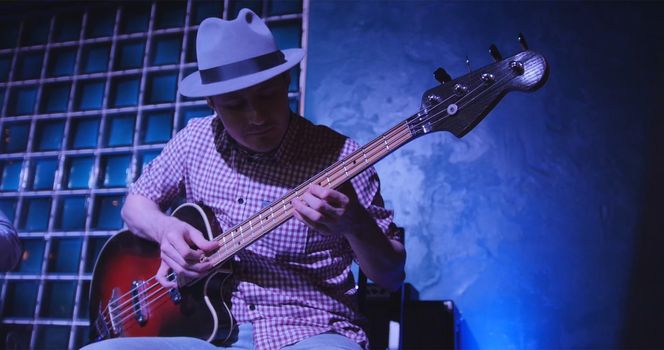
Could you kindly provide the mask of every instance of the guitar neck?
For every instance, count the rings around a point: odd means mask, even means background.
[[[289,219],[293,216],[293,210],[292,201],[300,197],[311,184],[317,184],[321,186],[334,189],[338,187],[416,137],[418,133],[413,130],[413,125],[416,115],[398,124],[386,132],[340,161],[338,161],[289,192],[285,195],[246,220],[216,237],[215,240],[220,241],[220,249],[208,257],[216,266],[222,263],[237,253]]]

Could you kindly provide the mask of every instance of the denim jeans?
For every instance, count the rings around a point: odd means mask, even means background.
[[[193,350],[217,349],[236,350],[253,350],[253,326],[250,324],[241,324],[238,328],[237,338],[232,344],[226,347],[218,347],[201,339],[186,337],[136,337],[116,338],[94,343],[86,346],[81,350],[129,350],[134,349],[139,350]],[[303,340],[297,343],[281,348],[284,350],[307,350],[311,349],[322,350],[360,350],[362,349],[358,344],[343,336],[335,333],[323,333]]]

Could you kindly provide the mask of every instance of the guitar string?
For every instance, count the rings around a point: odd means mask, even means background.
[[[285,203],[283,207],[279,207],[276,214],[272,210],[271,214],[266,216],[265,219],[266,220],[272,217],[272,222],[276,221],[274,216],[281,217],[283,213],[291,210],[293,208],[285,208]],[[339,178],[343,178],[345,181],[345,178],[340,169],[339,169],[334,172],[329,172],[331,173],[328,178],[328,182],[336,182]],[[399,130],[396,135],[401,138],[411,136],[412,132],[409,130]],[[231,240],[231,243],[225,242],[220,245],[221,248],[227,248],[229,245],[233,245],[236,243],[240,244],[242,242],[235,242],[236,238],[233,234]],[[482,86],[478,86],[469,93],[459,99],[458,102],[462,102],[478,89],[482,88]],[[485,91],[493,90],[505,80],[510,78],[508,77],[498,81],[487,89]],[[430,117],[426,118],[425,122],[440,114],[446,113],[446,110],[443,111],[439,112]],[[373,158],[375,155],[370,153],[376,150],[376,146],[379,144],[374,144],[369,151],[371,157]],[[257,221],[261,223],[261,229],[265,227],[265,223],[262,217]],[[246,221],[252,226],[256,216]],[[235,228],[228,231],[232,234],[236,233],[239,228]],[[220,240],[224,238],[229,234],[227,233],[226,235],[219,237],[215,237],[216,240]],[[300,195],[296,193],[292,193],[289,197],[296,197]],[[436,122],[436,121],[433,122],[435,126],[438,122],[442,122],[445,118],[443,118]],[[240,232],[239,239],[245,239]],[[473,97],[470,102],[471,102],[481,95],[476,96],[478,97]],[[292,206],[292,199],[287,203]],[[334,178],[335,181],[329,180],[329,178]],[[405,131],[409,132],[404,135],[403,134]],[[217,251],[219,252],[223,252],[223,249]],[[380,146],[382,152],[383,145]],[[347,158],[353,158],[352,155]],[[287,198],[281,201],[285,202]],[[343,165],[343,162],[339,163],[339,164]],[[400,139],[395,141],[401,141]],[[276,218],[277,221],[280,218]],[[251,235],[249,239],[252,239]],[[439,106],[440,104],[436,105]]]
[[[264,229],[266,225],[269,227],[284,216],[284,214],[288,214],[293,209],[290,207],[292,204],[289,200],[287,207],[284,203],[284,206],[271,213],[270,217],[266,216],[266,219],[272,219],[266,224],[265,220],[260,220],[260,230]],[[221,244],[218,251],[219,253],[224,251],[230,245],[236,245],[238,239],[251,239],[244,236],[238,235],[228,241]],[[129,303],[136,298],[140,298],[140,296],[135,296],[120,304],[115,307],[117,309],[121,309]],[[125,298],[135,290],[131,288],[130,292],[126,293],[117,299],[127,299]],[[110,314],[106,312],[110,307],[110,303],[108,308],[101,313],[105,316]],[[155,279],[154,275],[152,278],[148,279],[145,283],[148,283]],[[172,273],[166,277],[174,276],[176,273]],[[216,241],[220,241],[220,237],[215,237]],[[252,218],[252,225],[256,218]],[[256,224],[255,228],[258,228],[259,224]],[[250,235],[254,235],[253,231]]]
[[[272,219],[267,225],[268,227],[274,225],[276,221],[280,220],[284,215],[285,213],[288,218],[288,214],[291,214],[292,208],[290,208],[291,202],[288,201],[289,207],[284,206],[276,211],[272,211]],[[114,318],[123,316],[128,312],[131,314],[133,310],[130,305],[128,308],[123,308],[129,303],[133,303],[137,297],[140,299],[143,295],[136,295],[115,307],[116,309],[121,310],[119,315],[115,316]],[[110,318],[110,311],[107,313],[102,311],[102,316]],[[131,293],[130,291],[117,299],[123,298],[126,299],[125,297]],[[266,223],[262,222],[261,229],[265,229]],[[147,288],[148,291],[156,285],[154,284]],[[221,252],[225,246],[221,245],[219,252]],[[147,283],[151,282],[154,278],[154,277],[146,281]],[[226,245],[233,244],[236,242],[227,243],[227,241]],[[150,298],[153,294],[151,294],[145,298]],[[108,311],[110,308],[110,304],[109,304],[107,309]],[[141,294],[145,294],[144,290]],[[171,274],[170,276],[175,275]]]
[[[497,81],[491,85],[485,90],[481,92],[476,96],[475,96],[463,106],[460,108],[464,108],[482,95],[486,93],[491,90],[495,90],[499,86],[503,84],[501,83],[505,80],[511,79],[508,75],[506,77]],[[429,116],[427,112],[427,117],[422,121],[418,123],[415,123],[415,125],[423,125],[433,118],[437,117],[441,114],[445,114],[447,112],[447,108],[430,116]],[[466,98],[474,93],[478,89],[482,88],[484,85],[481,84],[469,92],[460,97],[456,102],[459,103]],[[456,96],[457,95],[453,95],[429,108],[429,110],[434,110],[447,101]],[[126,304],[130,303],[134,303],[134,299],[139,298],[140,301],[140,295],[137,294],[130,299],[119,305],[118,308],[126,306]],[[122,323],[132,316],[131,314],[133,311],[130,304],[129,309],[125,308],[128,311],[123,311],[119,314],[129,313],[128,317],[123,317],[121,321]],[[451,116],[448,114],[433,122],[432,121],[432,125],[438,124]],[[284,208],[277,209],[282,212],[277,215],[281,216],[285,213],[288,217],[288,211],[292,211],[292,207],[288,209]],[[224,242],[219,245],[218,252],[222,250],[222,248],[228,248],[229,243]],[[123,298],[133,293],[133,292],[136,287],[132,287],[129,292],[125,293],[118,299]],[[101,315],[105,317],[104,312],[108,310],[108,316],[110,320],[110,305],[109,303]],[[153,301],[148,302],[146,306],[159,299],[168,293],[168,289],[165,293],[158,297]],[[221,242],[221,238],[226,238],[223,234],[213,239]],[[148,290],[160,285],[155,283],[148,287]],[[157,278],[154,276],[143,283],[147,283]],[[261,223],[261,231],[265,226],[263,220],[259,220]],[[153,293],[146,297],[146,299],[150,297],[159,292],[159,288],[155,293]],[[170,278],[176,275],[174,272],[166,276]],[[418,113],[413,115],[414,117],[423,111],[426,111],[426,109],[421,109]],[[230,240],[234,246],[235,242],[235,237],[230,239]],[[288,205],[292,206],[292,199],[288,201]],[[249,219],[250,224],[256,217]],[[412,137],[412,133],[411,129],[407,129],[406,131],[410,132]],[[273,216],[272,221],[274,223],[274,212],[270,215]],[[402,134],[403,131],[399,131],[396,135]],[[375,150],[374,145],[371,145],[373,149],[371,151]],[[230,233],[238,228],[229,231]],[[381,143],[376,142],[378,146]],[[393,132],[399,129],[397,127],[394,131]],[[160,289],[164,289],[163,285]],[[252,231],[251,235],[255,234]],[[352,158],[352,154],[351,156],[347,158]],[[405,136],[409,136],[407,133]],[[299,198],[299,195],[295,196]],[[386,134],[382,135],[385,136]]]
[[[134,299],[138,298],[140,303],[140,295],[136,294],[129,299],[120,304],[115,307],[117,309],[123,309],[116,317],[124,316],[126,312],[127,308],[125,308],[126,304],[130,303],[134,303]],[[101,313],[104,318],[108,317],[111,324],[116,321],[111,319],[111,305],[112,304],[108,303],[106,308]],[[129,295],[134,294],[134,290],[139,287],[132,287],[129,292],[126,293],[115,299],[117,300],[126,299],[125,297]],[[159,285],[159,283],[154,283],[142,292],[148,291],[154,287]],[[143,285],[148,284],[152,280],[156,278],[152,277],[143,283]],[[131,308],[134,305],[129,305],[129,312],[130,314],[134,312]]]
[[[129,313],[128,317],[124,317],[118,322],[120,322],[124,323],[129,316],[130,319],[132,313],[132,309],[127,310],[126,308],[119,314],[121,315],[126,313],[129,312]],[[140,299],[141,296],[137,294],[130,299],[118,306],[118,309],[125,306],[128,303],[133,303],[133,299],[138,298]],[[461,102],[465,97],[469,96],[476,90],[482,87],[481,85],[480,85],[469,93],[461,97],[457,102]],[[442,114],[446,112],[446,110],[444,110],[444,111],[436,113],[433,116],[426,118],[426,123],[430,119],[437,116],[438,114]],[[292,208],[288,209],[284,208],[282,209],[278,209],[279,211],[284,210],[284,212],[280,212],[280,213],[276,215],[281,216],[285,213],[291,210]],[[436,121],[432,122],[434,123],[441,122],[448,117],[450,116],[448,115]],[[502,79],[495,84],[492,84],[492,88],[500,84],[503,80],[508,79],[507,78],[503,79]],[[145,297],[147,299],[148,299],[161,290],[158,289],[157,291]],[[221,250],[221,248],[225,248],[225,246],[229,244],[224,242],[225,243],[220,244],[219,250]],[[260,219],[261,225],[261,230],[265,227],[265,223],[261,220]],[[165,295],[169,293],[166,291],[167,292],[158,297],[153,301],[155,301],[159,299]],[[149,290],[158,284],[153,284],[149,286],[147,290]],[[272,212],[271,216],[273,217],[271,222],[270,223],[270,224],[274,222],[274,212]],[[431,107],[432,110],[444,102],[440,102],[442,103],[438,103],[435,107]],[[131,292],[127,293],[126,293],[121,297],[125,297],[129,294],[131,294]],[[479,94],[478,96],[473,98],[470,102],[471,102],[480,96]],[[156,277],[152,277],[146,282],[148,282],[154,279]],[[483,93],[485,93],[491,89],[491,86],[488,90],[487,88]],[[172,276],[176,274],[175,273],[172,273],[168,276]],[[402,131],[398,131],[397,135],[402,133]],[[110,310],[108,314],[108,315],[110,319]],[[219,240],[218,237],[215,237],[216,240]],[[235,240],[235,238],[232,238],[231,241]],[[148,302],[148,305],[152,303],[153,302]],[[102,316],[105,316],[103,312],[102,311]],[[334,176],[337,174],[334,174],[330,176]],[[335,178],[335,183],[337,179],[338,178]],[[451,97],[446,100],[448,100],[453,97]],[[289,201],[289,204],[291,204],[291,201]],[[109,311],[110,309],[110,303],[109,306]],[[398,130],[398,128],[395,129]],[[133,287],[132,290],[133,292]]]

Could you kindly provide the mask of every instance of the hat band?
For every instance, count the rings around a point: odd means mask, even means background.
[[[240,61],[224,65],[202,70],[200,72],[201,80],[203,84],[208,84],[215,83],[255,73],[275,67],[286,62],[284,55],[281,51],[275,51],[270,53]]]

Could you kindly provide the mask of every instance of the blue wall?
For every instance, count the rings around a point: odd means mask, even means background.
[[[486,48],[494,42],[506,57],[517,52],[516,34],[523,31],[532,49],[546,55],[551,67],[549,82],[533,94],[510,93],[476,129],[460,140],[445,132],[427,136],[404,146],[377,166],[383,185],[383,193],[401,225],[407,229],[407,280],[419,290],[423,299],[454,299],[464,317],[462,344],[468,348],[607,348],[625,346],[664,345],[651,331],[662,327],[662,276],[655,265],[664,266],[657,248],[662,246],[660,205],[661,143],[654,137],[664,130],[656,102],[661,102],[664,52],[663,32],[654,20],[664,12],[661,4],[549,3],[329,2],[311,1],[305,116],[319,123],[330,125],[364,144],[417,110],[422,92],[436,84],[431,73],[441,65],[455,78],[466,73],[466,55],[475,69],[491,62]]]

